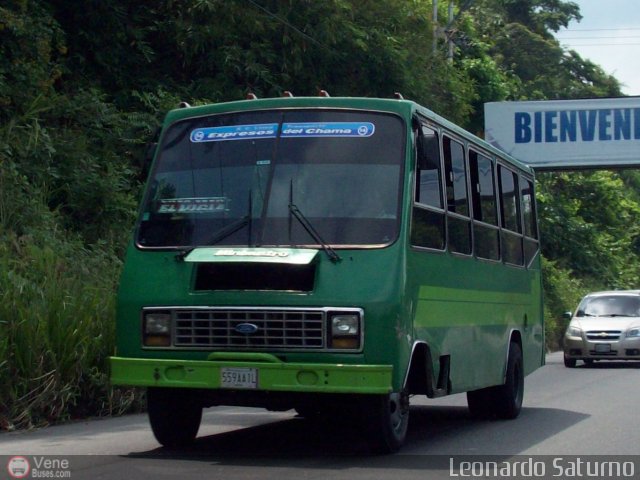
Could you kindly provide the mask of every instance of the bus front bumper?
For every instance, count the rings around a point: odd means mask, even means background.
[[[232,358],[223,354],[211,354],[208,360],[183,360],[110,357],[112,385],[122,385],[148,387],[159,387],[271,391],[333,393],[384,394],[392,392],[392,365],[362,365],[299,363],[290,363],[284,362],[269,354],[234,354]]]

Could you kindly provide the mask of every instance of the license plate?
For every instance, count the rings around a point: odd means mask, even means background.
[[[595,351],[599,353],[606,353],[611,351],[611,345],[609,344],[596,344],[595,347]]]
[[[256,389],[258,386],[258,370],[255,368],[242,368],[222,367],[220,373],[220,384],[221,388],[240,389]]]

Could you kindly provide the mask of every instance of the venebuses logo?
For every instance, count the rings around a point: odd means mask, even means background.
[[[7,470],[10,476],[13,478],[21,479],[26,477],[29,473],[31,468],[29,462],[25,457],[19,456],[15,456],[10,458],[7,465]]]
[[[71,468],[69,459],[56,457],[54,458],[43,456],[31,456],[29,460],[23,456],[14,456],[8,459],[7,468],[10,477],[15,479],[32,478],[71,478]]]

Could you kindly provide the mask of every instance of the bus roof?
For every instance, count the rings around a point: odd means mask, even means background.
[[[180,108],[169,111],[164,120],[165,127],[177,121],[189,118],[232,112],[274,109],[325,108],[333,109],[342,108],[368,110],[394,113],[408,119],[417,113],[439,125],[443,126],[453,133],[467,140],[476,144],[486,151],[500,157],[508,162],[514,167],[533,175],[533,169],[503,151],[496,148],[484,140],[443,117],[413,101],[401,99],[391,99],[360,97],[280,97],[276,98],[253,99],[225,102],[192,107]]]

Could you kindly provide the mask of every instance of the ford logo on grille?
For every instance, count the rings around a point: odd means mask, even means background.
[[[235,326],[235,331],[242,334],[252,334],[256,333],[259,329],[257,325],[250,323],[241,323]]]

